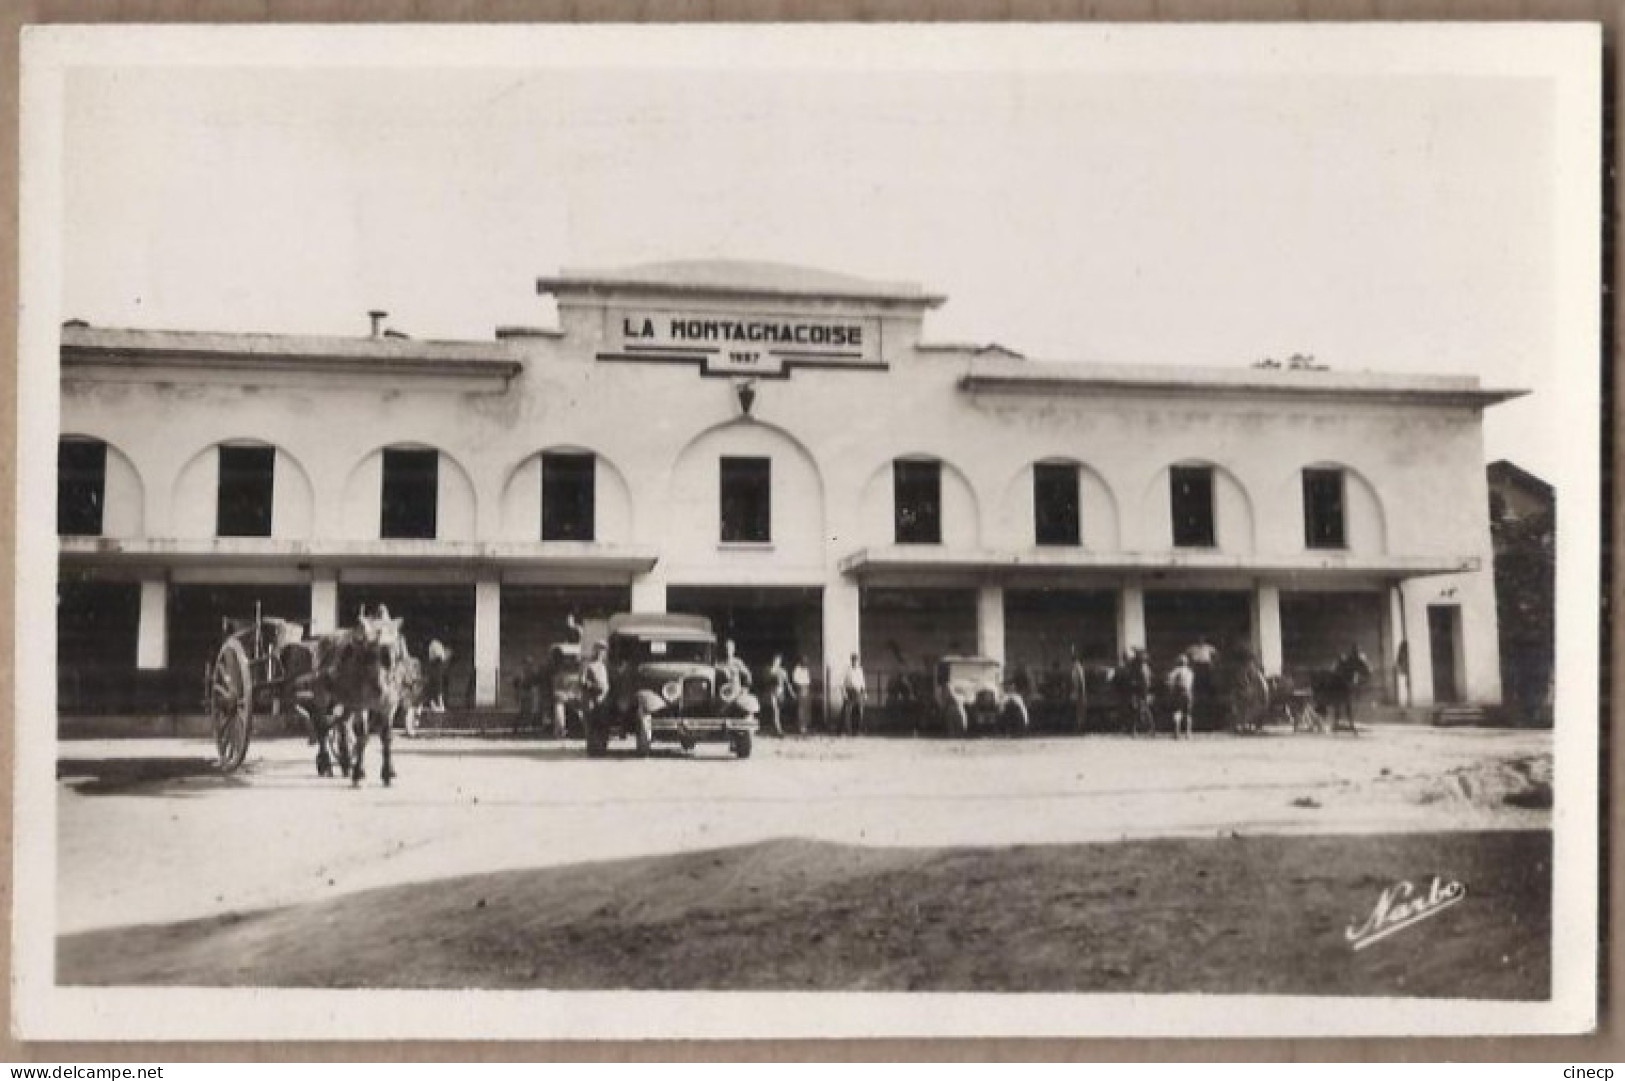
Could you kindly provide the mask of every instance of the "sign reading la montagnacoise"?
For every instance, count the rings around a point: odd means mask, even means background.
[[[642,309],[612,309],[605,311],[605,350],[598,359],[700,363],[707,374],[781,375],[794,366],[882,368],[879,319],[861,317],[817,317],[789,314],[757,313],[745,314]]]

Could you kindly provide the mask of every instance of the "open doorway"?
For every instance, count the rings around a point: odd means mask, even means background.
[[[1460,637],[1460,605],[1428,605],[1428,623],[1434,702],[1441,704],[1460,703],[1462,683]]]

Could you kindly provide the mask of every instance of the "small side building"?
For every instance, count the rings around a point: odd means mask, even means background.
[[[1504,701],[1512,720],[1518,723],[1551,725],[1554,693],[1556,520],[1555,491],[1551,484],[1508,461],[1499,459],[1487,467],[1491,535],[1494,548],[1494,565]]]

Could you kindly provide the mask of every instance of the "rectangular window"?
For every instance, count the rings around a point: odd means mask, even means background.
[[[1081,544],[1079,501],[1079,470],[1075,464],[1041,464],[1034,465],[1034,500],[1036,541],[1037,545],[1077,546]]]
[[[102,533],[106,469],[106,444],[97,440],[59,440],[58,471],[58,535],[85,536],[98,536]]]
[[[767,458],[743,457],[722,457],[720,461],[720,500],[721,538],[723,542],[764,543],[771,541],[771,460]]]
[[[941,478],[940,463],[933,461],[895,461],[894,466],[895,517],[895,541],[900,544],[941,544]]]
[[[218,465],[217,537],[270,537],[272,532],[275,449],[270,447],[220,446]]]
[[[386,449],[383,453],[383,464],[380,537],[388,539],[434,539],[437,531],[437,513],[439,453],[435,450]]]
[[[595,539],[595,456],[588,454],[559,454],[542,455],[542,513],[541,536],[544,541],[591,541]]]
[[[1174,467],[1171,471],[1171,509],[1174,546],[1179,547],[1215,547],[1215,520],[1213,498],[1213,470],[1205,467]]]
[[[1344,483],[1343,471],[1335,469],[1304,469],[1303,474],[1303,487],[1305,543],[1308,548],[1339,549],[1346,547]]]

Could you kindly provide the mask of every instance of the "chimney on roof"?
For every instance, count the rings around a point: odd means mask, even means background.
[[[383,333],[383,320],[387,318],[388,312],[381,310],[370,310],[368,314],[371,321],[371,337],[376,339],[381,337]]]

